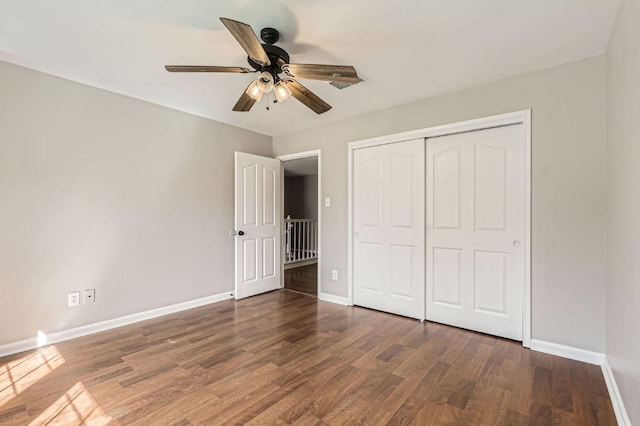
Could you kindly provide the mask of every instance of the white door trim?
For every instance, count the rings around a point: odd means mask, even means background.
[[[318,200],[317,202],[318,210],[317,214],[318,218],[318,256],[317,279],[317,294],[319,298],[321,295],[322,247],[322,190],[322,174],[321,149],[313,150],[276,156],[275,158],[281,160],[282,167],[281,174],[281,211],[284,211],[284,199],[285,195],[284,188],[284,161],[313,157],[317,157],[318,161],[318,185],[317,192]],[[281,280],[280,287],[284,288],[284,239],[281,239]]]
[[[509,125],[522,124],[524,132],[525,154],[525,204],[525,285],[523,301],[523,346],[528,348],[531,344],[531,109],[520,111],[421,129],[373,138],[348,143],[348,269],[348,305],[353,306],[353,167],[353,154],[356,149],[398,142],[420,138],[428,138]]]

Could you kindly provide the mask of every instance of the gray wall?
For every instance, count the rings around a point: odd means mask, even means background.
[[[317,220],[318,216],[318,177],[314,175],[312,176],[299,176],[285,177],[284,194],[284,216],[291,215],[291,219],[313,219]]]
[[[271,155],[271,138],[2,63],[0,65],[0,281],[0,344],[34,336],[38,329],[51,332],[230,290],[233,286],[233,239],[226,233],[233,225],[233,150]],[[273,138],[273,152],[278,155],[320,148],[323,152],[323,197],[332,197],[332,206],[323,210],[323,292],[343,296],[347,295],[347,142],[372,137],[529,108],[533,109],[533,198],[532,202],[533,338],[599,351],[604,351],[605,268],[604,264],[605,106],[605,59],[599,57],[373,113],[303,132]],[[66,307],[66,293],[72,289],[97,288],[97,303],[71,309]],[[329,280],[331,268],[339,270],[340,281]]]
[[[600,352],[604,350],[605,287],[604,282],[604,205],[606,112],[605,67],[604,56],[557,67],[447,95],[389,109],[310,130],[274,138],[274,154],[279,155],[315,149],[322,149],[322,197],[332,197],[332,205],[322,212],[322,291],[339,296],[347,296],[347,142],[442,124],[531,108],[533,112],[532,169],[532,334],[534,338]],[[331,269],[339,270],[339,281],[331,281]]]
[[[238,150],[263,155],[271,155],[271,138],[258,134],[0,62],[0,344],[35,336],[37,331],[51,332],[233,290],[233,238],[226,233],[233,227],[233,151]],[[96,303],[67,308],[67,291],[96,288]]]
[[[607,172],[607,267],[606,352],[632,424],[640,424],[640,177],[640,3],[636,0],[623,0],[618,19],[610,44],[607,57],[608,119]]]

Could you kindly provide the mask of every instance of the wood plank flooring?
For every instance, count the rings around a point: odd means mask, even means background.
[[[612,425],[616,423],[600,367],[526,350],[519,343],[433,323],[426,323],[369,310],[339,306],[285,290],[281,290],[236,302],[226,301],[0,359],[0,425],[216,425],[229,424],[364,425],[405,424],[428,425]]]
[[[315,296],[317,296],[317,263],[309,265],[284,270],[284,287],[291,290]]]

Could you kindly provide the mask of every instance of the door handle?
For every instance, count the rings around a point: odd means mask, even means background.
[[[234,230],[232,235],[235,236],[243,236],[245,233],[244,232],[240,230],[241,231],[236,231]]]
[[[513,246],[518,247],[522,244],[521,243],[519,240],[514,240],[513,242]]]

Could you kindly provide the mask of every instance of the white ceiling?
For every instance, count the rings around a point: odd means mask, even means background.
[[[292,0],[286,1],[264,0],[207,1],[197,0],[0,0],[0,59],[86,84],[271,135],[287,133],[452,91],[605,53],[620,0]],[[268,110],[264,99],[247,114],[230,110],[255,74],[170,74],[163,69],[164,64],[183,64],[247,66],[246,55],[219,20],[221,16],[247,22],[257,33],[267,25],[281,31],[280,46],[289,52],[293,63],[353,64],[366,82],[340,91],[324,82],[305,80],[304,84],[332,105],[333,109],[319,117],[293,98]]]

